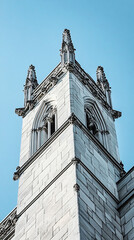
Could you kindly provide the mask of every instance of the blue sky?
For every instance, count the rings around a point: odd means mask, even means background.
[[[19,164],[22,119],[14,113],[15,107],[23,107],[23,87],[24,86],[28,68],[30,64],[35,65],[38,80],[39,84],[59,62],[60,58],[59,50],[61,46],[62,33],[65,28],[70,29],[73,42],[76,49],[76,59],[87,72],[96,80],[96,70],[98,65],[104,66],[106,76],[109,81],[112,88],[113,108],[122,112],[122,117],[116,120],[116,127],[119,146],[120,157],[124,164],[125,170],[128,171],[132,166],[134,162],[133,152],[134,146],[134,113],[133,109],[134,101],[134,71],[133,73],[134,65],[134,0],[70,0],[66,1],[56,0],[0,0],[0,66],[1,88],[0,100],[1,104],[0,119],[0,150],[1,154],[0,161],[0,221],[17,205],[17,196],[18,182],[12,180],[13,173]]]

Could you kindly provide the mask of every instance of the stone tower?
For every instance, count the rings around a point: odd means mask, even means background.
[[[2,239],[25,240],[88,240],[92,239],[101,240],[111,240],[134,239],[134,188],[133,184],[134,174],[134,167],[126,174],[124,170],[118,154],[118,146],[114,122],[116,118],[121,117],[121,112],[114,110],[112,106],[111,95],[111,89],[105,75],[103,67],[99,66],[97,69],[97,80],[96,82],[84,71],[79,63],[75,59],[75,50],[71,38],[69,30],[65,29],[63,33],[61,52],[61,61],[53,71],[38,85],[34,66],[30,65],[24,89],[24,107],[16,109],[16,113],[23,118],[20,163],[14,174],[14,180],[19,179],[19,183],[17,212],[12,218],[12,225],[15,229],[10,238],[4,238]]]

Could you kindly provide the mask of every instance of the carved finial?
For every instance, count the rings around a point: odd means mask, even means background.
[[[32,83],[32,81],[37,83],[36,72],[35,71],[35,67],[31,64],[29,67],[28,71],[27,78],[26,80],[30,80]]]
[[[103,67],[99,66],[98,66],[96,71],[97,79],[97,83],[102,90],[105,91],[105,87],[104,83],[107,81],[106,78]]]
[[[112,107],[111,94],[111,88],[110,88],[108,80],[106,78],[103,67],[102,66],[98,66],[96,71],[97,79],[97,84],[103,91],[106,95],[107,100],[108,104]]]
[[[38,86],[38,84],[36,76],[35,67],[32,65],[29,66],[29,67],[27,76],[26,81],[24,88],[24,106],[26,106],[28,101],[31,101],[32,99],[32,93],[34,89]]]
[[[64,29],[62,41],[62,46],[60,51],[61,53],[61,63],[63,68],[65,66],[63,65],[67,65],[69,64],[74,66],[75,64],[75,51],[71,38],[70,31],[68,29]]]

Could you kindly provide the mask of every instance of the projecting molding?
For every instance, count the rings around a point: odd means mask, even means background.
[[[15,230],[15,226],[17,219],[17,208],[15,208],[0,224],[0,240],[3,240],[10,239],[14,236]]]

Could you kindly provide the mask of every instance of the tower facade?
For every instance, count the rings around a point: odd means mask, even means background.
[[[23,119],[20,160],[19,166],[14,174],[14,180],[19,179],[19,183],[17,212],[12,219],[15,230],[10,238],[5,238],[7,235],[3,233],[3,239],[24,240],[66,240],[88,240],[92,239],[103,240],[109,240],[134,239],[134,188],[133,184],[134,172],[134,167],[126,174],[123,168],[123,165],[119,157],[117,140],[114,121],[121,116],[121,112],[114,110],[112,106],[111,95],[111,89],[105,75],[104,70],[100,65],[97,69],[97,81],[95,82],[90,75],[86,73],[75,59],[75,50],[71,38],[69,30],[65,29],[63,33],[61,52],[61,61],[57,66],[45,79],[41,84],[38,84],[34,66],[29,67],[26,83],[24,87],[24,108],[16,108],[16,113],[24,118]]]

